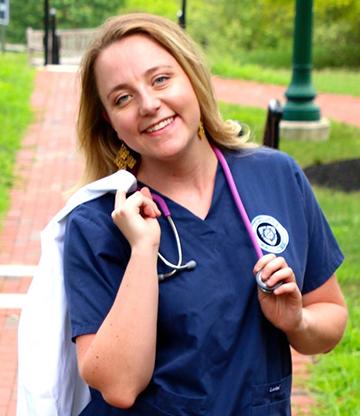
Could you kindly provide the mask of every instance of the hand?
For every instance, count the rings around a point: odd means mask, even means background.
[[[119,190],[116,194],[114,210],[111,215],[114,222],[127,239],[132,248],[142,244],[145,246],[158,248],[160,241],[160,227],[157,219],[161,214],[156,204],[152,199],[151,194],[148,188],[144,187],[127,198],[125,192]]]
[[[261,276],[263,281],[270,287],[272,287],[281,281],[284,283],[270,294],[267,294],[258,289],[258,295],[261,308],[266,318],[275,326],[286,333],[294,331],[301,327],[303,320],[302,296],[296,282],[295,276],[293,271],[287,264],[283,257],[277,257],[271,253],[262,257],[255,265],[253,270],[255,274],[261,270]]]

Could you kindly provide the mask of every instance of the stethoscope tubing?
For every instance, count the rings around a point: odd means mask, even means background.
[[[213,150],[218,160],[221,165],[228,185],[234,201],[239,212],[258,259],[259,259],[264,255],[259,245],[257,238],[253,229],[245,208],[241,199],[232,174],[228,164],[225,158],[220,150],[216,146],[212,145]],[[282,285],[282,281],[271,287],[270,287],[262,280],[261,275],[262,270],[256,273],[256,282],[259,288],[263,293],[270,294],[276,289]]]
[[[213,150],[222,168],[233,199],[241,217],[257,257],[259,259],[264,255],[259,245],[257,238],[253,229],[245,208],[238,191],[232,174],[229,166],[223,154],[215,145],[211,144]],[[193,259],[183,265],[182,264],[182,259],[183,257],[181,243],[179,235],[173,220],[172,220],[170,211],[165,201],[160,195],[152,193],[152,197],[169,223],[175,237],[178,254],[178,261],[176,265],[168,261],[159,251],[158,256],[165,265],[166,265],[173,270],[162,274],[158,274],[159,281],[163,281],[172,276],[179,270],[186,269],[190,270],[196,267],[196,263]],[[271,293],[283,283],[281,282],[272,287],[268,287],[261,277],[261,270],[256,275],[256,282],[261,291],[268,294]]]
[[[248,216],[238,191],[232,175],[231,171],[227,162],[221,151],[216,147],[212,145],[213,150],[215,153],[219,162],[221,165],[227,182],[234,201],[236,205],[245,226],[247,232],[251,241],[258,259],[260,259],[263,255],[262,251],[259,245],[255,234],[252,227]]]
[[[190,270],[196,267],[196,263],[193,259],[183,265],[182,264],[183,255],[182,254],[182,248],[180,239],[179,234],[176,227],[174,222],[172,219],[170,211],[164,199],[157,194],[151,193],[153,199],[156,203],[164,216],[167,220],[174,235],[176,243],[178,254],[178,261],[176,265],[167,260],[159,251],[158,256],[165,265],[173,269],[166,273],[159,273],[158,276],[159,281],[163,281],[172,276],[178,271],[182,269],[186,269]]]

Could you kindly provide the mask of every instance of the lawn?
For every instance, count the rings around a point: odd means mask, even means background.
[[[0,220],[8,206],[9,197],[9,192],[14,180],[14,175],[13,170],[16,154],[21,142],[22,137],[26,128],[32,117],[29,101],[33,86],[34,70],[27,67],[27,58],[25,55],[4,53],[0,55],[0,158]]]
[[[258,64],[247,63],[246,60],[242,63],[227,56],[213,56],[209,55],[209,62],[214,73],[225,78],[234,78],[257,81],[263,83],[283,85],[288,86],[291,79],[291,69],[265,67]],[[317,92],[321,92],[351,95],[360,97],[360,71],[341,69],[323,69],[312,71],[313,84]]]
[[[344,291],[349,308],[350,315],[349,322],[343,341],[333,352],[317,357],[317,364],[311,368],[311,377],[307,383],[318,405],[309,413],[315,416],[360,415],[360,398],[358,393],[360,389],[360,286],[360,241],[358,237],[360,225],[360,192],[346,193],[318,187],[314,187],[315,194],[331,225],[333,231],[345,255],[346,260],[338,271],[337,275]],[[360,157],[360,129],[331,121],[331,136],[327,142],[316,143],[308,141],[297,142],[280,139],[280,149],[288,153],[295,158],[302,167],[338,160]],[[221,108],[225,118],[235,119],[246,123],[252,130],[254,140],[260,143],[262,139],[262,132],[266,117],[265,110],[222,104]]]

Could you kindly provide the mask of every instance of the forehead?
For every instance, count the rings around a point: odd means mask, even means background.
[[[145,72],[148,68],[165,65],[171,65],[175,67],[180,67],[176,60],[169,52],[153,39],[143,34],[134,34],[114,42],[107,47],[100,53],[95,64],[95,72],[98,76],[104,70],[121,70],[125,72],[131,72],[137,74]]]

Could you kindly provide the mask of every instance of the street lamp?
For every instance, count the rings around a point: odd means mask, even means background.
[[[43,39],[44,45],[44,63],[46,66],[49,62],[49,58],[48,54],[49,48],[49,2],[48,0],[44,0],[44,41]]]
[[[58,64],[60,63],[59,58],[59,51],[60,47],[59,42],[59,38],[57,34],[56,33],[56,10],[55,8],[51,8],[49,14],[50,12],[50,19],[51,41],[51,63],[54,64]]]
[[[294,138],[327,139],[329,131],[329,124],[327,120],[321,118],[320,107],[313,102],[316,96],[316,92],[312,84],[311,76],[312,68],[312,37],[313,15],[313,0],[296,0],[295,22],[293,50],[293,69],[291,82],[285,94],[287,101],[284,107],[282,121],[280,125],[282,137]]]
[[[292,121],[315,121],[320,120],[320,108],[313,103],[316,96],[316,92],[312,84],[311,78],[312,62],[312,27],[313,13],[312,8],[313,0],[296,0],[295,28],[294,33],[293,58],[293,70],[291,83],[286,92],[287,102],[284,108],[283,120]]]
[[[178,15],[177,13],[178,18],[178,22],[181,28],[182,27],[184,30],[186,27],[186,0],[182,0],[182,9],[178,11]]]

